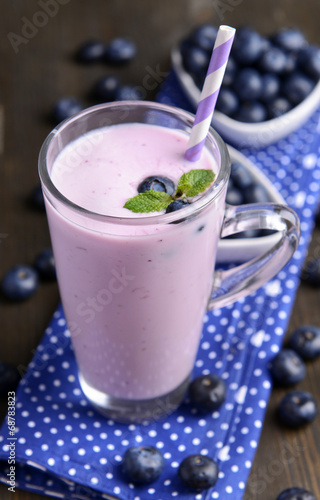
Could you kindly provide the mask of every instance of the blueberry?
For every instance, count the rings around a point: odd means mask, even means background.
[[[34,187],[31,193],[30,198],[30,202],[32,206],[38,210],[43,211],[45,210],[45,205],[43,193],[41,185],[39,184]]]
[[[267,112],[266,108],[263,104],[258,101],[249,101],[244,103],[240,106],[238,112],[232,117],[238,121],[250,123],[257,123],[265,121],[267,117]]]
[[[139,88],[131,86],[132,85],[123,85],[118,88],[116,92],[115,100],[120,101],[124,101],[129,100],[127,101],[141,100],[144,98],[143,97],[139,89]]]
[[[296,105],[303,101],[310,93],[314,89],[315,83],[312,79],[305,75],[298,72],[296,72],[291,75],[287,77],[283,84],[282,89],[283,93],[287,96],[290,102],[294,105]]]
[[[298,62],[299,66],[303,72],[313,79],[318,80],[320,79],[320,47],[309,46],[300,52]]]
[[[286,56],[286,64],[283,73],[283,75],[288,75],[293,72],[297,70],[298,68],[299,61],[298,54],[291,52],[293,53],[288,53]]]
[[[42,278],[46,280],[52,280],[56,279],[56,274],[55,263],[52,248],[46,248],[40,252],[36,257],[34,264],[35,269],[36,269],[40,276]]]
[[[237,70],[237,65],[233,57],[231,55],[228,60],[225,72],[223,79],[223,85],[226,86],[230,86],[234,83]]]
[[[12,300],[22,300],[27,298],[33,294],[36,290],[38,286],[38,274],[33,268],[26,265],[18,265],[6,273],[3,278],[1,286],[3,294],[8,298]]]
[[[123,458],[122,467],[123,472],[129,480],[135,483],[150,483],[156,480],[161,474],[164,467],[164,459],[159,450],[151,446],[144,446],[142,447],[132,447],[127,449]]]
[[[53,118],[57,124],[64,120],[83,110],[83,105],[77,98],[73,97],[66,97],[59,99],[56,103],[54,107],[53,114]]]
[[[269,194],[267,190],[263,184],[258,183],[254,183],[250,185],[244,193],[244,197],[245,201],[246,204],[253,203],[266,203],[270,202],[270,198]]]
[[[289,386],[297,383],[301,381],[305,376],[306,372],[306,368],[305,364],[301,358],[294,350],[290,349],[283,349],[272,359],[270,367],[270,372],[273,380],[281,385],[285,386]]]
[[[179,200],[175,200],[168,205],[165,213],[170,213],[181,209],[185,207],[190,204],[187,200],[181,200],[177,199]]]
[[[316,498],[312,493],[307,490],[303,488],[293,487],[284,490],[278,495],[276,500],[316,500]]]
[[[269,102],[268,101],[267,108],[268,116],[270,119],[277,118],[283,115],[292,109],[292,105],[289,101],[289,100],[284,97],[279,96],[274,99]]]
[[[238,72],[236,79],[234,83],[234,88],[239,98],[244,101],[253,101],[260,98],[263,89],[262,86],[262,79],[260,73],[256,69],[252,68],[244,68]]]
[[[196,378],[192,381],[189,387],[189,396],[191,404],[193,405],[202,412],[210,412],[219,408],[225,400],[226,396],[226,384],[217,374],[210,374],[208,375],[203,375]]]
[[[109,44],[105,49],[104,56],[107,62],[117,64],[124,64],[129,62],[136,56],[137,50],[135,43],[131,39],[127,38],[123,38],[119,37],[112,40]]]
[[[297,52],[303,48],[307,45],[307,41],[301,31],[296,29],[291,29],[285,28],[273,35],[273,42],[278,46],[287,51]]]
[[[206,51],[212,51],[216,39],[218,28],[210,24],[205,24],[195,29],[190,38],[191,42],[198,47]]]
[[[250,172],[241,162],[235,161],[231,163],[231,177],[232,181],[236,187],[237,187],[241,190],[244,190],[248,188],[253,182],[254,181],[252,176]]]
[[[6,362],[0,362],[0,395],[6,394],[10,391],[14,391],[20,380],[20,375],[18,369],[12,363]]]
[[[307,360],[317,358],[320,354],[320,328],[313,325],[303,325],[294,331],[291,336],[289,340],[289,347],[298,353],[302,358]]]
[[[104,54],[105,48],[105,44],[98,40],[90,40],[83,43],[79,48],[76,54],[76,60],[80,62],[87,63],[93,63],[101,60]]]
[[[113,101],[117,98],[117,93],[120,87],[120,83],[118,78],[113,75],[109,75],[102,78],[96,82],[93,88],[93,96],[99,101],[104,102],[108,102]]]
[[[285,52],[281,49],[277,47],[272,46],[262,54],[258,64],[260,70],[264,72],[275,73],[281,73],[285,71],[286,65],[286,56]]]
[[[237,110],[239,106],[239,100],[235,92],[231,89],[223,86],[220,90],[216,105],[216,110],[220,111],[228,116],[232,116]]]
[[[256,32],[251,29],[247,28],[240,28],[237,32],[234,41],[232,49],[232,55],[238,63],[249,65],[257,61],[261,54],[263,49],[263,40],[261,36]]]
[[[301,277],[302,280],[309,285],[316,287],[320,287],[320,258],[312,258],[314,259],[307,260],[304,265],[303,270]]]
[[[228,204],[235,205],[240,205],[244,204],[244,198],[243,194],[240,189],[236,188],[235,186],[231,187],[228,186],[226,197],[226,201]]]
[[[194,454],[184,458],[179,467],[178,474],[183,483],[191,489],[200,491],[214,486],[218,479],[219,469],[217,463],[209,457],[198,454]]]
[[[138,192],[141,193],[152,190],[153,191],[157,191],[164,192],[172,196],[175,191],[175,185],[172,180],[166,177],[160,176],[149,176],[140,183],[138,187]]]
[[[187,42],[181,45],[181,52],[185,69],[192,75],[198,78],[198,80],[202,80],[207,71],[209,63],[210,57],[206,51]]]
[[[278,76],[274,74],[270,73],[265,73],[267,74],[262,75],[261,79],[262,81],[262,89],[260,97],[261,101],[267,103],[271,101],[277,97],[280,89],[280,80]]]
[[[297,428],[313,421],[317,414],[317,406],[314,397],[310,393],[303,391],[291,391],[284,396],[279,405],[278,410],[278,414],[281,421],[286,425],[293,428]]]

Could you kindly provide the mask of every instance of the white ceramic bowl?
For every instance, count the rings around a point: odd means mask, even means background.
[[[320,104],[320,80],[306,99],[287,113],[277,118],[258,123],[246,123],[237,121],[216,110],[214,113],[212,124],[216,131],[221,135],[224,140],[240,147],[247,146],[255,147],[259,148],[273,143],[288,135],[292,132],[296,130],[310,117]],[[181,54],[178,48],[173,48],[171,55],[172,66],[185,93],[195,111],[199,101],[201,93],[190,74],[184,69]]]
[[[278,242],[281,236],[281,233],[275,233],[270,235],[253,238],[243,238],[221,239],[219,243],[217,258],[218,263],[244,262],[258,256],[265,252]],[[262,172],[250,161],[241,153],[232,147],[228,146],[229,153],[232,161],[238,161],[244,165],[257,183],[261,183],[267,191],[271,202],[285,205],[286,202],[274,186]]]

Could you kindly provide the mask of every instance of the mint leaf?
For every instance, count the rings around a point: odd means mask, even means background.
[[[171,196],[165,192],[155,191],[150,190],[139,194],[135,197],[131,198],[125,203],[124,207],[130,210],[135,213],[147,213],[157,211],[161,211],[167,208],[167,206],[174,200]]]
[[[214,180],[215,176],[214,172],[212,170],[200,169],[194,169],[182,175],[179,181],[175,195],[175,197],[181,197],[183,194],[187,197],[193,197],[201,193],[207,189]]]

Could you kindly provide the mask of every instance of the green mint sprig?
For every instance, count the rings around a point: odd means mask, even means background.
[[[148,190],[131,198],[125,203],[124,207],[135,213],[147,213],[165,210],[174,200],[180,199],[191,198],[203,192],[211,185],[215,178],[215,174],[212,170],[200,169],[194,169],[182,175],[179,180],[176,191],[172,196],[164,192]]]

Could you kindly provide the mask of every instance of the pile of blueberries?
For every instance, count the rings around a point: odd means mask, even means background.
[[[118,37],[111,40],[107,43],[100,40],[90,40],[86,41],[77,49],[74,57],[76,62],[80,64],[90,65],[100,63],[115,67],[124,66],[131,62],[136,57],[137,49],[135,42],[128,37]],[[96,103],[129,100],[141,100],[143,97],[138,87],[131,85],[123,85],[118,77],[113,74],[109,74],[96,81],[89,93],[92,100]],[[83,110],[85,106],[81,99],[74,96],[66,96],[59,99],[55,104],[53,111],[53,119],[55,123],[59,123],[64,120]]]
[[[302,32],[297,29],[288,28],[280,30],[269,36],[263,36],[249,27],[242,27],[237,30],[226,69],[225,75],[216,106],[217,110],[238,121],[250,123],[256,123],[279,117],[303,101],[311,92],[320,78],[320,48],[309,44]],[[212,51],[217,33],[217,28],[209,23],[197,28],[186,38],[180,43],[180,50],[185,70],[191,75],[198,87],[202,89]]]

